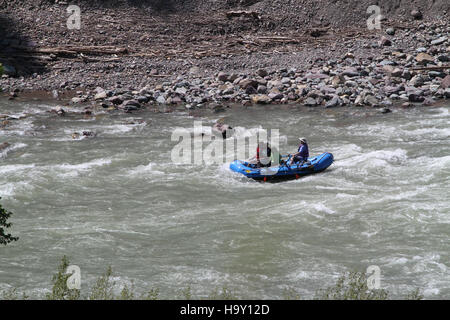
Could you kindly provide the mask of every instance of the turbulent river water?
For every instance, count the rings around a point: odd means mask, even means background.
[[[20,240],[0,249],[0,289],[15,287],[33,296],[41,297],[51,289],[51,278],[64,254],[82,270],[82,292],[86,292],[111,264],[119,285],[134,283],[137,292],[142,292],[153,287],[160,288],[161,298],[177,298],[181,290],[190,286],[195,297],[206,297],[215,289],[225,286],[240,298],[279,299],[287,289],[295,289],[302,298],[312,298],[319,289],[333,285],[338,277],[348,270],[364,271],[371,265],[380,266],[382,287],[398,298],[419,287],[427,299],[450,298],[450,143],[449,106],[396,109],[390,114],[354,109],[317,110],[298,107],[234,107],[220,113],[206,112],[193,116],[186,112],[158,113],[147,111],[131,114],[73,115],[59,116],[48,112],[56,104],[39,102],[13,102],[0,100],[0,113],[22,119],[12,120],[0,129],[0,143],[7,141],[12,145],[0,153],[0,192],[2,206],[13,212],[11,230]],[[250,181],[231,172],[227,163],[210,163],[183,165],[171,163],[171,151],[178,142],[170,140],[175,128],[181,127],[193,131],[194,120],[202,122],[205,130],[220,117],[234,127],[236,136],[253,136],[260,130],[279,129],[281,153],[295,152],[299,135],[308,138],[311,156],[330,151],[336,160],[326,172],[286,182],[268,183]],[[96,131],[94,138],[72,137],[72,132]]]

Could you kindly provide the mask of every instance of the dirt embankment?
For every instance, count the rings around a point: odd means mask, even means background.
[[[75,0],[71,1],[51,0],[0,0],[0,62],[7,66],[10,77],[2,77],[0,84],[5,89],[81,90],[86,91],[99,87],[115,90],[139,90],[144,87],[172,84],[174,92],[180,82],[202,79],[201,88],[215,85],[217,74],[221,71],[246,79],[260,69],[277,74],[280,79],[289,76],[292,82],[298,81],[312,69],[325,67],[329,76],[337,75],[346,67],[366,68],[395,52],[402,52],[415,56],[417,49],[423,47],[434,56],[434,63],[443,64],[439,59],[445,51],[447,39],[437,49],[430,43],[435,39],[447,36],[450,7],[448,0],[419,0],[415,1],[397,0],[289,0]],[[370,15],[366,10],[374,2],[380,7],[383,18],[380,30],[368,30],[366,22]],[[81,7],[81,30],[70,30],[66,27],[69,14],[66,10],[70,3]],[[236,86],[222,91],[235,92],[239,100],[248,100],[253,91],[249,88],[243,97]],[[394,63],[406,69],[414,67],[410,60]],[[368,71],[361,72],[361,76],[378,76]],[[346,60],[347,52],[352,52],[353,58]],[[297,92],[291,96],[296,100],[301,94]],[[393,28],[394,32],[386,35],[387,28]],[[208,92],[207,97],[216,96],[215,92]],[[294,68],[302,72],[285,72]],[[152,95],[149,99],[157,99],[160,95]],[[380,45],[384,36],[388,40]]]

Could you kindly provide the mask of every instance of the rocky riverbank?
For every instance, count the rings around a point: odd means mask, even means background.
[[[57,4],[46,7],[47,11],[38,10],[38,19],[29,20],[26,7],[17,8],[15,14],[29,32],[26,39],[20,39],[12,30],[1,43],[4,74],[0,82],[0,87],[12,99],[27,91],[46,90],[55,98],[71,93],[71,103],[130,112],[152,105],[181,105],[188,109],[208,107],[220,110],[225,104],[234,103],[247,105],[296,103],[312,107],[330,108],[344,106],[379,107],[382,112],[389,112],[390,107],[396,105],[410,107],[416,104],[432,105],[437,101],[450,98],[450,40],[448,16],[425,20],[419,9],[403,14],[403,20],[383,19],[381,30],[369,30],[363,26],[333,28],[329,27],[313,27],[300,31],[270,25],[270,18],[258,14],[257,3],[240,11],[233,11],[233,15],[214,19],[216,24],[234,25],[229,33],[218,34],[198,24],[206,21],[193,14],[194,30],[183,30],[182,25],[176,23],[179,14],[153,17],[155,24],[150,27],[138,19],[147,19],[145,13],[130,9],[125,13],[115,9],[100,10],[94,8],[84,13],[86,25],[82,32],[68,31],[61,27],[64,23],[66,6]],[[7,48],[13,54],[15,50],[21,50],[25,60],[34,59],[28,68],[10,64]],[[49,22],[55,13],[57,28]],[[134,20],[126,19],[132,10]],[[37,28],[47,32],[33,33]],[[138,36],[126,38],[130,33]],[[148,34],[154,31],[153,38]]]

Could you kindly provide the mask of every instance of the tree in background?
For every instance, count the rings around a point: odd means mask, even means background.
[[[0,245],[6,245],[11,242],[13,241],[17,241],[19,239],[18,237],[14,237],[10,234],[6,233],[6,229],[10,228],[12,224],[7,222],[10,217],[12,214],[12,212],[10,212],[4,209],[0,203]]]

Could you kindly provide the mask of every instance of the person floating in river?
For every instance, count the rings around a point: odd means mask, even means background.
[[[302,163],[308,160],[309,156],[309,148],[307,142],[305,138],[299,138],[300,144],[297,153],[293,154],[291,159],[292,159],[290,164],[296,163],[298,162]]]

